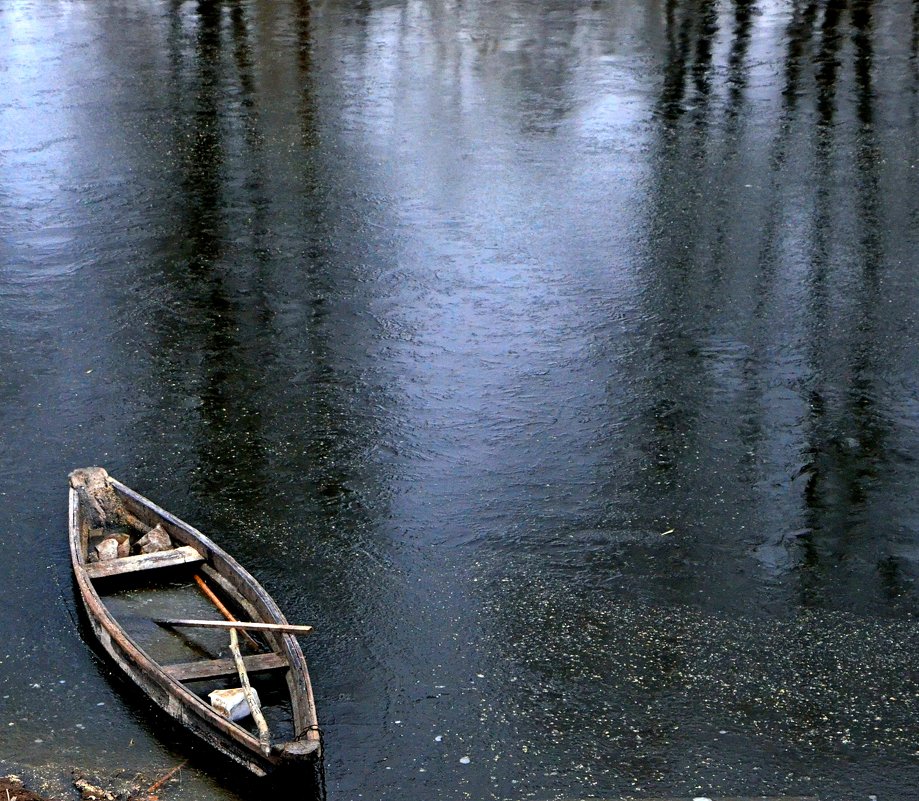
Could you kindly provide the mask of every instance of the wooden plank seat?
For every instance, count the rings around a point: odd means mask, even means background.
[[[179,681],[189,681],[227,676],[234,676],[238,675],[237,667],[233,659],[214,659],[163,666],[164,673]],[[244,656],[243,660],[247,672],[261,672],[286,668],[289,666],[287,660],[282,656],[276,653],[266,653]]]
[[[118,558],[105,561],[85,564],[85,570],[90,579],[95,579],[157,568],[174,566],[199,562],[203,562],[204,558],[196,549],[190,546],[182,546],[171,550]]]

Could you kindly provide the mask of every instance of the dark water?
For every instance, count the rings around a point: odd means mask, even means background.
[[[329,799],[553,799],[755,794],[892,799],[919,797],[919,370],[919,6],[906,0],[491,2],[218,2],[6,0],[0,8],[0,768],[59,775],[71,768],[159,772],[189,756],[91,653],[78,630],[65,541],[66,473],[95,463],[214,536],[261,579],[293,620],[317,626],[306,646],[325,732]],[[198,750],[169,798],[250,798]]]

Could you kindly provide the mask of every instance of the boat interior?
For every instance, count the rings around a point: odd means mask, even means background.
[[[210,620],[224,619],[195,581],[207,578],[196,564],[156,569],[156,576],[146,571],[93,580],[100,599],[128,636],[170,675],[208,704],[211,691],[240,687],[240,678],[229,647],[229,634],[226,630],[174,627],[159,624],[154,621],[176,617]],[[295,736],[289,690],[286,680],[287,659],[273,649],[266,636],[260,632],[249,632],[239,638],[239,647],[244,659],[249,681],[256,692],[273,740],[292,740]],[[233,599],[211,581],[205,584],[239,620],[249,619],[243,609],[235,604]],[[257,737],[258,733],[253,717],[248,716],[236,722]]]

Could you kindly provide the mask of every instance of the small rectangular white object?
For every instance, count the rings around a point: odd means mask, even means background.
[[[209,697],[212,707],[225,717],[233,721],[239,721],[252,714],[244,691],[241,687],[221,690],[216,690],[209,693]],[[256,702],[260,704],[257,693],[253,687],[252,692],[255,697]]]

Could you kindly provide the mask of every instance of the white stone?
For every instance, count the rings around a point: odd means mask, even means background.
[[[212,691],[209,696],[212,707],[225,717],[236,722],[250,715],[251,711],[244,690],[240,688],[231,688],[229,689]],[[253,687],[252,691],[255,697],[256,702],[260,704],[256,690]]]

